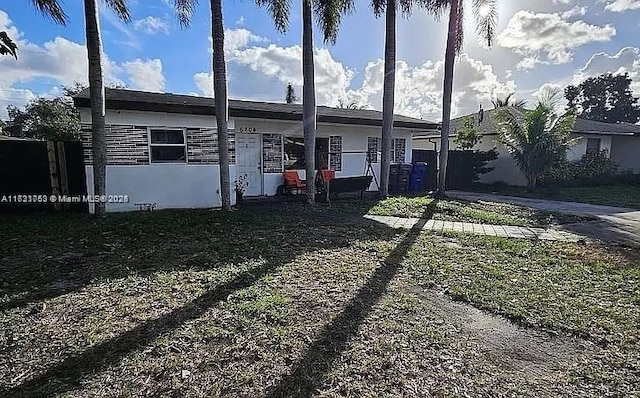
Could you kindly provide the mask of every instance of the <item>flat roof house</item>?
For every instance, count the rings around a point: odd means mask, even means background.
[[[107,211],[124,211],[137,209],[136,203],[153,203],[158,208],[183,208],[216,207],[221,206],[215,108],[211,98],[183,95],[154,93],[119,89],[106,89],[107,159],[106,189],[108,195],[128,195],[129,203],[107,203]],[[302,121],[302,105],[292,104],[229,100],[229,125],[231,165],[230,169],[232,185],[236,175],[247,174],[249,184],[245,196],[268,196],[276,194],[278,186],[283,184],[282,171],[292,169],[298,170],[301,178],[305,179]],[[382,114],[378,111],[317,107],[316,164],[335,170],[338,177],[363,175],[367,166],[366,155],[368,151],[374,154],[372,161],[375,172],[379,177],[380,146]],[[412,135],[433,132],[439,128],[438,123],[402,116],[395,116],[392,158],[393,162],[411,162]],[[89,92],[85,90],[74,97],[74,102],[80,113],[88,192],[93,193],[91,141],[91,118]],[[372,183],[371,190],[378,189]]]

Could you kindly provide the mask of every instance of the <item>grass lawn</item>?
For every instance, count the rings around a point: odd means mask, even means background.
[[[325,211],[312,213],[196,210],[115,214],[99,222],[80,215],[46,215],[1,219],[0,297],[0,396],[311,396],[633,396],[640,393],[640,255],[620,247],[539,242],[450,234],[446,235],[396,230],[353,217],[339,222],[342,213]],[[517,326],[490,312],[500,313],[524,326]]]
[[[489,192],[512,196],[516,196],[565,201],[615,206],[640,209],[640,186],[626,185],[603,186],[589,187],[569,187],[549,189],[542,188],[533,192],[528,192],[525,187],[507,186],[497,186],[491,185],[479,184],[473,189],[485,192]]]
[[[538,227],[546,227],[553,224],[562,224],[590,220],[590,218],[532,209],[509,204],[485,202],[471,202],[451,199],[436,201],[434,210],[433,206],[434,198],[426,196],[400,196],[388,198],[384,200],[336,200],[332,201],[332,210],[350,213],[405,217],[421,217],[428,213],[432,219],[437,220],[507,225]]]

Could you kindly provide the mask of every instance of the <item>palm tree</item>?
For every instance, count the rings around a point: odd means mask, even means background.
[[[375,17],[380,17],[384,11],[385,17],[385,32],[384,69],[382,119],[382,138],[380,174],[380,193],[383,198],[388,196],[389,173],[393,132],[394,117],[395,95],[396,53],[396,11],[399,4],[406,17],[410,14],[414,2],[419,3],[429,9],[429,5],[423,0],[400,0],[398,4],[395,0],[372,0],[371,5],[374,11]]]
[[[352,0],[302,0],[302,20],[303,24],[302,55],[303,89],[303,128],[305,151],[306,185],[307,205],[315,208],[315,144],[317,115],[316,108],[313,33],[313,21],[312,14],[315,14],[324,37],[324,43],[336,43],[338,30],[342,16],[350,12],[354,6]],[[266,7],[272,16],[276,29],[283,33],[288,30],[290,7],[290,0],[256,0],[257,6]]]
[[[288,83],[287,86],[286,91],[285,102],[288,104],[294,104],[297,100],[297,96],[295,95],[295,91],[291,83]]]
[[[464,16],[464,0],[431,0],[428,7],[439,16],[449,7],[449,16],[447,40],[445,54],[444,75],[443,108],[441,134],[441,141],[440,164],[436,196],[444,196],[446,185],[446,174],[448,158],[449,142],[454,66],[456,57],[461,51],[464,38],[463,26]],[[487,47],[492,45],[497,19],[497,0],[472,0],[473,15],[476,23],[476,31],[484,39]]]
[[[222,9],[222,0],[210,0],[212,38],[213,42],[213,74],[214,96],[219,154],[220,180],[220,190],[222,202],[222,209],[227,211],[231,210],[230,175],[229,167],[230,163],[228,127],[228,101],[226,67],[224,48],[224,27]],[[178,18],[182,26],[189,26],[191,19],[198,0],[174,0]]]
[[[91,103],[92,127],[92,142],[94,189],[94,195],[101,196],[106,195],[106,156],[105,121],[105,103],[102,64],[102,46],[99,25],[98,7],[97,0],[84,0],[84,4],[88,61],[88,74]],[[67,21],[67,16],[62,8],[59,0],[32,0],[34,7],[44,15],[59,24],[65,25]],[[112,9],[119,18],[126,22],[131,21],[126,0],[104,0],[107,6]],[[96,216],[101,217],[105,216],[105,202],[97,201],[94,208]]]
[[[517,100],[512,97],[516,94],[515,93],[511,93],[504,97],[498,97],[491,101],[494,107],[494,109],[506,107],[510,106],[518,109],[524,111],[526,104],[526,100]]]
[[[361,105],[356,101],[355,100],[348,102],[340,97],[338,100],[338,104],[337,108],[342,109],[349,109],[354,110],[365,109],[365,105]]]
[[[534,110],[522,111],[514,107],[504,107],[499,110],[496,116],[499,126],[500,139],[517,164],[527,180],[527,189],[531,191],[535,189],[541,176],[559,161],[565,158],[567,149],[574,144],[576,140],[570,137],[576,120],[575,115],[568,113],[558,116],[554,110],[557,104],[553,95],[546,95],[539,99]]]

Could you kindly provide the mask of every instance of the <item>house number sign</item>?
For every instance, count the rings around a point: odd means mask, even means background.
[[[236,131],[242,133],[256,133],[257,131],[256,127],[244,126],[243,127],[239,127]]]

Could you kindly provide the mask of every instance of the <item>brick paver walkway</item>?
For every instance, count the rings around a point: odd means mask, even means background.
[[[412,229],[420,221],[424,222],[423,230],[438,231],[436,232],[447,231],[470,233],[481,235],[528,239],[536,239],[553,241],[576,242],[581,240],[585,241],[587,239],[583,236],[560,230],[528,227],[512,226],[458,222],[435,220],[429,220],[425,221],[418,218],[404,218],[388,216],[365,215],[364,218],[378,222],[394,228]]]

